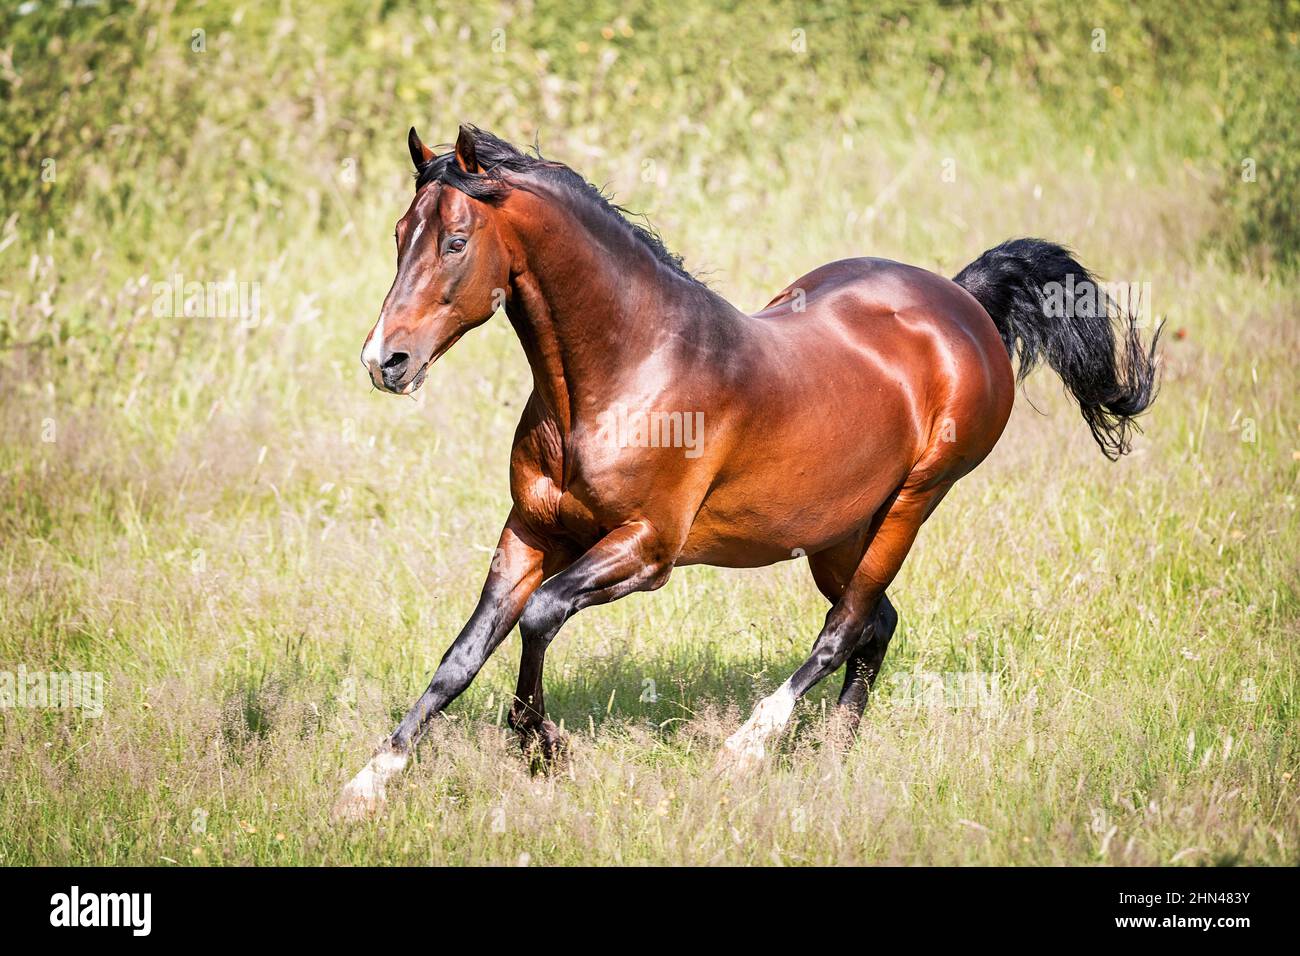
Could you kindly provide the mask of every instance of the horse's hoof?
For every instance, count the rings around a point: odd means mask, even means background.
[[[350,783],[343,790],[333,807],[331,814],[331,821],[337,824],[363,821],[376,815],[386,801],[382,793],[366,793],[353,788]]]
[[[789,721],[796,699],[788,681],[771,694],[759,701],[749,719],[725,741],[718,763],[719,767],[728,777],[738,777],[748,774],[762,765],[766,757],[765,742],[770,738],[781,733]]]
[[[406,763],[406,756],[381,749],[343,789],[332,810],[331,817],[334,822],[354,822],[372,817],[381,810],[385,802],[385,785],[388,779],[401,771]]]
[[[553,722],[546,720],[539,726],[522,731],[520,735],[521,748],[533,774],[552,774],[560,771],[566,766],[570,753],[570,739]]]
[[[852,748],[857,739],[862,713],[851,707],[837,706],[829,716],[823,734],[826,744],[842,755],[846,755]]]
[[[715,761],[715,771],[728,780],[737,780],[749,775],[761,767],[766,759],[765,747],[761,741],[755,741],[739,733],[726,740]]]

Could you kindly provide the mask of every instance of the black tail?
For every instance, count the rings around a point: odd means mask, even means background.
[[[1142,345],[1133,308],[1121,312],[1093,276],[1066,248],[1034,238],[1009,240],[984,253],[955,276],[955,280],[980,302],[995,322],[1010,355],[1019,357],[1018,379],[1023,379],[1043,358],[1056,371],[1078,403],[1095,439],[1107,457],[1114,460],[1129,450],[1135,418],[1152,404],[1157,390],[1155,352],[1160,330],[1157,326],[1148,349]],[[1115,320],[1121,342],[1117,354]]]

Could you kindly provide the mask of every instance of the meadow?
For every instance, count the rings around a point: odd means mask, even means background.
[[[505,2],[479,7],[350,0],[322,17],[313,3],[24,4],[0,14],[0,672],[103,674],[103,708],[0,707],[0,864],[728,864],[1295,865],[1300,862],[1300,613],[1298,236],[1300,4],[1143,3],[795,4]],[[412,195],[406,129],[443,143],[466,121],[567,163],[649,221],[689,266],[740,307],[755,310],[792,279],[829,259],[877,254],[951,274],[1003,238],[1032,234],[1068,244],[1105,279],[1141,286],[1150,315],[1164,318],[1161,393],[1129,457],[1105,461],[1055,376],[1031,375],[999,446],[935,511],[890,593],[901,623],[856,739],[844,740],[828,719],[839,675],[809,694],[767,768],[738,782],[712,772],[720,741],[803,659],[827,609],[802,561],[754,571],[680,568],[664,588],[576,615],[547,654],[547,705],[574,748],[562,773],[532,776],[504,720],[520,652],[515,633],[429,734],[381,818],[343,827],[328,819],[335,794],[414,699],[473,607],[509,504],[507,449],[532,379],[510,326],[500,315],[449,351],[410,400],[373,391],[357,356],[393,276],[392,228]]]

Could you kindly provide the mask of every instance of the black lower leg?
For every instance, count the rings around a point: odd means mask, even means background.
[[[795,672],[789,681],[790,689],[796,698],[801,697],[817,683],[837,670],[846,662],[859,643],[866,626],[863,613],[842,600],[831,609],[814,645],[810,656]]]
[[[566,752],[566,740],[558,727],[546,717],[542,679],[545,652],[549,643],[545,636],[524,631],[518,684],[508,717],[509,726],[519,734],[520,744],[534,771],[551,768],[557,765]]]
[[[441,661],[428,687],[389,738],[388,746],[394,753],[408,753],[418,741],[431,718],[440,712],[467,688],[494,649],[499,645],[509,629],[490,613],[477,612]]]
[[[838,702],[839,706],[855,725],[861,717],[870,691],[880,670],[889,643],[897,626],[898,615],[887,596],[882,596],[878,609],[864,631],[862,641],[847,660],[844,684]]]

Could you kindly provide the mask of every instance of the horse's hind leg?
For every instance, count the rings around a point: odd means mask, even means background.
[[[919,490],[904,490],[893,500],[852,576],[829,612],[809,657],[776,692],[759,702],[749,720],[725,743],[722,760],[743,772],[764,759],[766,739],[785,728],[797,700],[817,683],[846,663],[860,644],[881,603],[886,589],[900,568],[922,523],[952,484],[943,481]]]
[[[844,683],[838,702],[841,717],[849,730],[856,729],[898,621],[898,615],[887,595],[882,595],[877,609],[863,629],[846,663]],[[868,542],[874,537],[878,523],[874,523],[861,534],[834,547],[809,556],[809,565],[819,590],[833,605],[838,601],[862,561]],[[882,521],[889,511],[885,508],[880,516]]]
[[[882,595],[876,614],[866,629],[858,646],[851,654],[846,664],[844,683],[838,701],[841,714],[847,721],[850,730],[855,730],[861,719],[869,693],[873,686],[880,670],[889,643],[898,624],[898,615],[887,595]]]

